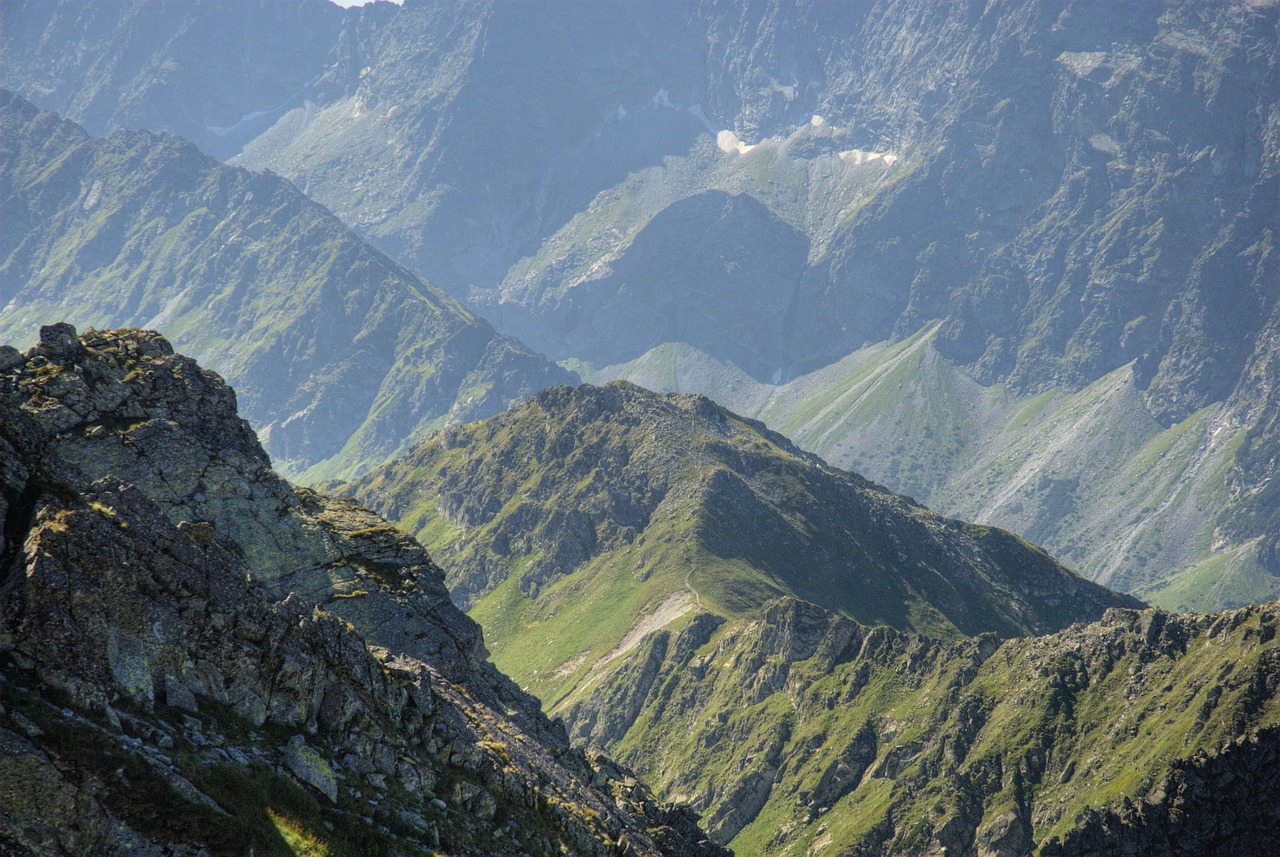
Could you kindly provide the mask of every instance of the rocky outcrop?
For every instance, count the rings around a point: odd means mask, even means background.
[[[1221,855],[1268,854],[1280,851],[1280,806],[1269,797],[1280,793],[1280,730],[1269,728],[1250,738],[1240,737],[1215,751],[1202,751],[1174,765],[1171,771],[1143,801],[1125,800],[1121,808],[1086,812],[1061,842],[1051,840],[1040,850],[1041,857],[1063,857],[1143,854],[1170,857],[1177,855]]]
[[[0,834],[7,846],[37,853],[226,853],[278,849],[281,836],[361,853],[455,853],[712,854],[687,811],[659,803],[624,770],[606,761],[590,763],[525,695],[489,665],[478,627],[450,605],[438,568],[418,545],[361,508],[289,486],[273,474],[226,385],[153,334],[132,331],[76,333],[68,324],[42,328],[40,344],[21,356],[7,350],[0,382],[0,510],[3,583],[0,587]]]

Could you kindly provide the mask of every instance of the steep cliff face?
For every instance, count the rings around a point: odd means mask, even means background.
[[[87,332],[54,324],[31,351],[0,350],[0,519],[2,689],[0,830],[7,845],[40,853],[168,853],[193,851],[284,853],[301,846],[341,853],[710,853],[688,812],[658,803],[623,770],[605,760],[589,763],[519,690],[489,664],[478,626],[451,606],[438,569],[418,544],[355,504],[294,488],[276,476],[224,383],[155,335],[134,331]]]
[[[411,438],[450,419],[492,414],[550,384],[569,382],[573,376],[495,330],[427,282],[364,243],[332,215],[276,176],[225,167],[178,139],[141,132],[120,132],[102,141],[6,92],[0,95],[0,126],[3,130],[0,237],[0,335],[31,343],[41,320],[56,316],[81,325],[162,327],[179,345],[226,376],[238,389],[246,414],[260,430],[268,450],[294,472],[337,474],[382,459]]]
[[[5,83],[48,109],[70,116],[102,135],[118,129],[148,129],[176,132],[218,158],[228,157],[266,128],[285,110],[303,103],[316,92],[317,73],[342,31],[344,12],[326,0],[290,0],[268,3],[239,0],[203,0],[178,4],[110,0],[102,3],[55,6],[19,0],[6,6],[3,48],[6,58]],[[85,50],[67,50],[78,43]]]

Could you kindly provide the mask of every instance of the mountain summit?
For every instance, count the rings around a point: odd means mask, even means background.
[[[402,457],[343,489],[421,537],[446,564],[448,584],[455,599],[483,618],[497,661],[526,683],[538,669],[540,690],[588,680],[599,659],[636,640],[635,629],[703,613],[747,619],[781,596],[798,597],[858,621],[948,637],[993,632],[1005,636],[1048,631],[1101,616],[1106,608],[1139,604],[1082,579],[1009,533],[943,518],[854,474],[833,468],[757,423],[742,418],[699,396],[662,396],[622,382],[603,387],[551,388],[505,414],[471,425],[446,428]],[[516,629],[545,622],[557,645],[531,652]]]

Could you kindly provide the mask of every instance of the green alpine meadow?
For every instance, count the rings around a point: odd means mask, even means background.
[[[0,0],[0,854],[40,857],[729,857],[1272,857],[1280,844],[1280,0]]]

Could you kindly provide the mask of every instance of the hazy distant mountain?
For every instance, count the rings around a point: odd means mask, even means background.
[[[54,318],[99,327],[129,324],[160,329],[236,384],[245,413],[257,425],[271,453],[294,472],[334,474],[383,459],[413,437],[452,418],[481,417],[571,375],[492,328],[423,279],[363,242],[327,211],[277,176],[224,166],[179,139],[142,132],[120,132],[96,141],[77,127],[4,92],[0,97],[3,150],[0,154],[0,335],[11,342],[31,342],[40,323]]]
[[[1280,222],[1280,109],[1275,81],[1280,61],[1276,3],[1187,0],[815,3],[796,7],[711,0],[682,3],[410,3],[341,11],[322,3],[268,7],[286,35],[268,63],[233,5],[187,9],[135,0],[110,21],[78,4],[9,4],[3,46],[9,85],[100,130],[145,120],[215,146],[212,129],[244,122],[218,152],[283,173],[388,250],[535,347],[611,376],[652,369],[654,345],[689,344],[703,355],[675,387],[734,399],[708,368],[728,362],[754,383],[774,384],[836,364],[862,346],[933,330],[929,347],[973,379],[1024,399],[1048,390],[1073,395],[1119,371],[1130,375],[1145,439],[1179,430],[1189,450],[1164,483],[1189,485],[1198,525],[1168,514],[1135,545],[1121,548],[1128,523],[1088,528],[1080,568],[1178,604],[1233,603],[1276,591],[1276,492],[1267,464],[1280,448],[1259,383],[1277,346],[1275,223]],[[1038,480],[1011,480],[972,506],[1008,470],[945,458],[921,479],[902,483],[876,449],[918,443],[884,418],[861,449],[812,448],[941,506],[1032,530],[1034,539],[1059,546],[1075,538],[1074,518],[1135,501],[1130,486],[1100,483],[1086,468],[1047,472],[1061,513],[1049,514]],[[1129,437],[1097,408],[1076,415],[1068,435],[1124,448]],[[970,450],[1003,443],[1002,425],[956,420],[956,447]],[[239,45],[189,63],[174,45],[198,32],[206,43]],[[931,402],[884,388],[883,412],[928,410]],[[139,73],[123,72],[118,45],[137,44]],[[248,81],[258,74],[281,82],[269,93]],[[282,56],[294,63],[284,77],[269,70]],[[128,96],[106,98],[105,79]],[[79,60],[57,59],[73,43]]]
[[[4,53],[3,84],[45,108],[73,119],[98,136],[120,129],[169,131],[197,143],[205,152],[224,159],[272,124],[282,110],[302,104],[317,91],[317,76],[342,31],[343,11],[327,0],[195,0],[179,3],[144,0],[104,0],[92,3],[45,3],[14,0],[5,4],[0,42]]]

